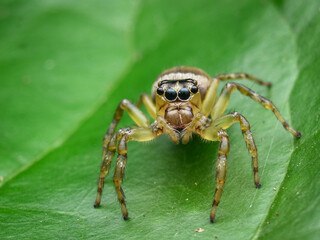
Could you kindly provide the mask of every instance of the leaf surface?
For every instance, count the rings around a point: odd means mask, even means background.
[[[1,100],[2,120],[0,126],[2,132],[0,169],[3,185],[0,189],[0,238],[49,239],[162,239],[170,238],[239,239],[289,239],[302,237],[315,238],[319,233],[319,166],[317,162],[319,138],[319,99],[317,81],[320,51],[316,44],[320,41],[319,14],[316,1],[301,5],[287,1],[268,2],[264,1],[200,1],[183,3],[179,1],[132,1],[125,3],[98,1],[88,5],[83,2],[42,1],[31,6],[18,1],[1,2],[0,38]],[[215,165],[218,143],[205,142],[196,137],[186,145],[174,145],[165,135],[149,143],[129,142],[128,147],[128,161],[124,184],[130,220],[124,221],[114,192],[111,173],[106,179],[101,208],[93,209],[101,152],[101,139],[111,121],[116,106],[124,97],[135,102],[143,91],[149,93],[154,79],[165,69],[177,65],[187,65],[200,67],[213,76],[219,73],[243,71],[274,83],[270,91],[247,80],[241,82],[273,101],[287,120],[305,135],[299,140],[294,140],[290,133],[286,132],[271,112],[239,93],[233,93],[227,112],[237,111],[243,114],[251,123],[259,153],[260,174],[263,188],[254,189],[250,156],[245,147],[239,125],[234,125],[228,130],[231,142],[226,183],[215,223],[208,223],[215,186]],[[121,127],[134,125],[126,114],[121,122]],[[206,230],[201,233],[194,232],[200,227]]]

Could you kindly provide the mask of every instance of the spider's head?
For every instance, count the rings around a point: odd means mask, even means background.
[[[194,115],[199,112],[202,104],[202,101],[212,80],[211,80],[210,76],[200,69],[191,67],[182,66],[169,69],[160,74],[154,83],[152,89],[152,96],[154,101],[156,105],[156,115],[165,118],[168,108],[170,109],[174,106],[178,108],[178,110],[183,106],[187,106],[192,109],[189,111]],[[176,116],[180,118],[183,116]]]

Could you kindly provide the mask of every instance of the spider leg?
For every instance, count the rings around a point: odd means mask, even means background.
[[[104,184],[104,180],[109,171],[112,161],[113,158],[115,153],[117,140],[117,134],[114,134],[114,135],[108,145],[103,147],[103,154],[99,177],[98,182],[97,194],[94,206],[95,208],[100,206],[101,201],[101,197],[103,189]]]
[[[144,104],[146,108],[147,111],[151,117],[155,120],[157,116],[156,113],[156,108],[154,103],[152,99],[149,95],[145,94],[142,94],[140,97],[140,98],[136,105],[139,109],[143,103]]]
[[[115,168],[113,179],[114,185],[117,195],[119,201],[121,205],[122,214],[124,219],[128,219],[128,213],[125,201],[125,195],[123,190],[121,184],[123,180],[127,158],[127,142],[132,140],[137,141],[148,141],[152,140],[161,134],[161,130],[160,132],[155,125],[150,126],[152,127],[146,128],[144,127],[120,129],[117,134],[117,138],[119,141],[117,149],[118,155]]]
[[[209,87],[203,100],[202,105],[200,111],[204,116],[208,117],[210,113],[215,102],[216,97],[217,93],[218,83],[219,85],[219,79],[217,78],[213,78],[211,83]]]
[[[206,128],[210,126],[211,122],[212,122],[210,118],[206,117],[205,115],[201,113],[197,113],[194,117],[189,125],[184,131],[182,138],[182,143],[187,143],[191,137],[192,133],[195,132],[201,135],[201,132]]]
[[[212,206],[212,210],[210,216],[210,221],[213,223],[215,219],[216,212],[218,204],[219,204],[223,189],[226,177],[227,161],[227,156],[229,152],[229,139],[228,135],[225,131],[221,130],[220,130],[218,134],[219,140],[220,141],[219,152],[216,168],[216,178],[217,184],[213,202]]]
[[[116,147],[117,138],[114,133],[117,126],[123,115],[123,111],[126,110],[131,118],[135,121],[138,126],[146,127],[150,126],[149,120],[143,113],[140,109],[128,100],[124,99],[118,106],[114,115],[113,120],[108,129],[103,140],[103,147],[102,160],[98,182],[98,186],[96,199],[94,207],[99,207],[101,200],[102,191],[104,183],[104,180],[109,171],[115,151]]]
[[[248,149],[251,154],[252,158],[252,163],[254,175],[254,181],[255,185],[257,188],[261,187],[260,180],[259,182],[258,167],[258,159],[257,150],[253,136],[250,130],[250,125],[246,118],[240,114],[236,112],[233,112],[235,113],[225,115],[217,119],[211,124],[215,126],[215,127],[219,127],[225,130],[235,123],[240,121],[240,127]]]
[[[266,82],[259,79],[251,75],[244,73],[232,73],[228,74],[220,74],[214,77],[222,81],[232,80],[239,79],[248,79],[261,85],[268,86],[266,87],[271,87],[272,85],[272,83],[270,82]]]
[[[201,137],[207,140],[214,141],[220,141],[220,144],[218,154],[218,158],[216,166],[216,178],[217,184],[216,188],[213,202],[212,206],[212,210],[210,216],[210,221],[213,223],[215,219],[217,208],[219,204],[223,189],[226,177],[227,160],[227,156],[229,152],[229,139],[228,135],[225,131],[220,128],[213,125],[211,125],[211,126],[207,128],[200,133]]]
[[[265,98],[259,95],[255,92],[248,88],[243,85],[235,83],[227,83],[222,90],[222,91],[218,99],[213,108],[211,113],[212,119],[216,119],[221,116],[224,112],[230,99],[230,96],[233,91],[237,90],[244,95],[245,95],[264,106],[267,110],[268,109],[272,110],[275,115],[280,122],[282,123],[283,127],[295,136],[299,138],[300,136],[301,138],[301,133],[290,127],[289,125],[282,116],[279,111],[273,103]]]
[[[271,87],[272,83],[270,82],[265,82],[251,75],[244,73],[232,73],[230,74],[220,74],[211,79],[213,80],[212,81],[208,89],[201,108],[200,112],[206,116],[207,117],[208,117],[211,111],[216,99],[217,92],[217,88],[220,81],[234,80],[237,79],[248,79],[261,85],[268,86],[266,87]]]
[[[178,136],[176,132],[171,128],[163,118],[157,116],[157,120],[148,128],[144,127],[130,128],[120,129],[116,135],[119,141],[117,150],[118,154],[114,174],[113,180],[118,199],[121,205],[121,208],[124,220],[128,220],[128,213],[125,201],[125,195],[123,190],[121,184],[123,180],[125,168],[127,160],[127,141],[150,141],[162,134],[167,132],[174,142],[178,142]]]
[[[112,123],[110,125],[108,130],[105,135],[104,140],[104,146],[107,146],[111,139],[114,133],[117,126],[123,115],[123,110],[127,111],[129,115],[138,126],[148,127],[150,124],[149,120],[139,108],[128,100],[124,99],[125,100],[122,100],[118,106],[114,115]]]

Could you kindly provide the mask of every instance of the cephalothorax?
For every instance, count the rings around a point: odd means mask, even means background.
[[[254,176],[254,181],[256,188],[261,186],[258,173],[258,162],[257,149],[250,128],[249,122],[240,114],[236,112],[228,114],[224,114],[232,92],[236,90],[271,110],[282,124],[284,128],[299,138],[302,134],[290,127],[273,103],[243,85],[236,83],[227,83],[222,90],[220,95],[216,98],[218,85],[220,81],[239,79],[248,79],[265,86],[270,87],[271,83],[262,81],[250,75],[244,73],[220,74],[212,78],[205,72],[197,68],[181,66],[183,67],[175,67],[163,72],[154,83],[152,89],[152,98],[146,94],[142,94],[137,106],[128,100],[122,100],[116,111],[112,122],[103,140],[103,148],[102,161],[98,184],[97,196],[94,207],[99,207],[101,200],[101,196],[105,178],[110,168],[113,156],[117,150],[118,155],[113,180],[116,191],[121,207],[124,219],[128,219],[128,212],[126,207],[124,194],[121,185],[123,179],[127,156],[127,141],[150,141],[162,134],[168,134],[174,143],[187,143],[194,132],[204,139],[214,141],[220,141],[216,171],[216,177],[217,185],[209,221],[214,222],[216,212],[222,193],[226,175],[227,157],[229,150],[229,137],[225,130],[238,121],[247,147],[252,156],[252,161]],[[121,129],[115,133],[116,128],[123,114],[124,109],[138,126]],[[146,116],[139,108],[141,104],[145,105],[148,112],[155,121],[151,124]]]

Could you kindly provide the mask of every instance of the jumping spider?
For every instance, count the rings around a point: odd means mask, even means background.
[[[209,220],[214,223],[217,207],[221,197],[226,176],[227,156],[229,152],[229,137],[225,130],[235,123],[239,122],[247,147],[252,156],[252,161],[254,177],[254,183],[257,188],[261,186],[258,173],[258,162],[257,149],[250,129],[250,125],[244,116],[236,112],[229,114],[224,114],[232,92],[236,90],[271,110],[282,124],[284,128],[298,138],[302,134],[289,126],[273,103],[243,85],[236,83],[227,83],[218,98],[216,99],[218,85],[220,81],[239,79],[247,79],[270,88],[271,83],[262,81],[250,75],[243,73],[220,74],[212,78],[205,72],[197,68],[181,66],[183,67],[175,67],[165,71],[157,78],[152,87],[152,98],[146,94],[142,94],[136,106],[127,99],[121,101],[114,115],[113,120],[103,140],[103,151],[101,169],[98,181],[97,195],[94,207],[99,207],[101,200],[101,196],[105,178],[110,168],[116,149],[118,154],[113,180],[118,199],[120,203],[124,219],[128,219],[128,212],[126,207],[124,193],[121,186],[127,159],[127,141],[150,141],[162,134],[167,133],[173,142],[178,143],[187,143],[193,133],[200,135],[203,139],[220,142],[216,167],[216,178],[217,184]],[[120,129],[116,134],[116,128],[123,115],[124,109],[138,126]],[[139,108],[143,103],[148,112],[155,121],[151,124],[143,112]]]

